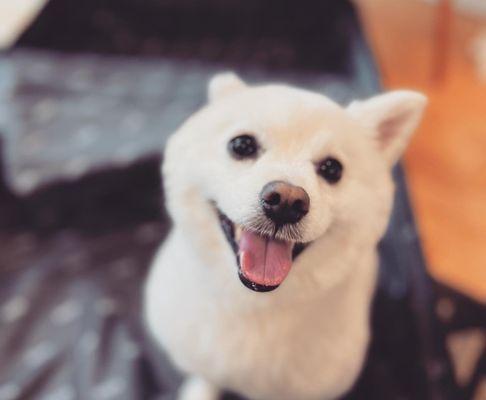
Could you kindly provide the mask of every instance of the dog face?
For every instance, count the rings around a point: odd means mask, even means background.
[[[205,265],[219,265],[235,270],[245,286],[256,291],[270,291],[278,287],[309,249],[324,245],[338,247],[350,243],[375,246],[385,230],[391,207],[393,190],[390,171],[406,146],[409,137],[419,122],[426,100],[421,94],[406,91],[392,92],[343,108],[322,95],[282,85],[248,86],[233,74],[217,75],[209,84],[209,104],[188,120],[171,138],[167,146],[163,170],[168,208],[177,229],[181,230]],[[298,268],[319,268],[319,265],[303,265]]]

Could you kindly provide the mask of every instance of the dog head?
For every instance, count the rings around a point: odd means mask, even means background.
[[[232,74],[222,74],[212,79],[209,86],[209,101],[206,107],[191,117],[169,140],[163,170],[168,207],[176,228],[183,233],[205,265],[220,265],[231,269],[234,277],[238,274],[244,285],[255,291],[270,291],[282,284],[293,268],[312,248],[325,247],[334,251],[342,246],[375,246],[385,231],[391,209],[393,190],[391,170],[405,148],[411,134],[419,122],[426,102],[423,95],[408,91],[398,91],[385,94],[343,108],[324,96],[285,85],[249,86]],[[320,265],[301,265],[299,269],[319,269]],[[326,253],[319,260],[313,259],[313,264],[325,264]]]

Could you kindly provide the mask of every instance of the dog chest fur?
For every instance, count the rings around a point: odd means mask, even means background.
[[[253,399],[331,399],[350,388],[360,370],[368,341],[368,314],[376,267],[374,253],[362,254],[355,272],[332,290],[307,301],[291,302],[272,302],[260,307],[244,307],[255,297],[271,295],[250,292],[235,280],[234,266],[230,265],[218,275],[226,275],[226,290],[216,290],[221,280],[216,283],[205,273],[211,266],[199,265],[181,234],[174,232],[156,259],[147,287],[147,320],[156,339],[170,350],[170,356],[178,367],[186,373],[204,376],[218,386],[247,394]]]

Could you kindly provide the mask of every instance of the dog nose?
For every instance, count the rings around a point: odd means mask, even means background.
[[[310,201],[308,194],[302,187],[295,186],[282,181],[273,181],[264,186],[260,194],[261,204],[266,216],[278,225],[291,224],[297,223],[308,213]]]

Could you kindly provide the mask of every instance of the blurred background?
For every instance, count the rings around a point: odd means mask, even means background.
[[[361,8],[364,23],[380,66],[384,85],[388,88],[413,87],[426,92],[430,99],[430,106],[423,124],[406,155],[405,164],[413,205],[430,271],[435,277],[486,302],[486,252],[483,247],[486,237],[486,57],[486,2],[466,0],[458,1],[397,1],[363,0],[358,2]]]
[[[0,399],[135,399],[172,398],[181,379],[147,338],[140,317],[140,292],[150,259],[170,227],[164,211],[158,169],[165,140],[184,119],[204,103],[206,80],[218,71],[234,69],[251,82],[280,80],[323,92],[343,104],[387,89],[410,88],[425,92],[431,100],[425,118],[395,175],[398,189],[392,222],[380,249],[382,265],[373,314],[374,338],[362,376],[348,399],[486,399],[486,2],[482,0],[381,0],[229,1],[113,0],[75,2],[70,0],[16,0],[0,4]]]

